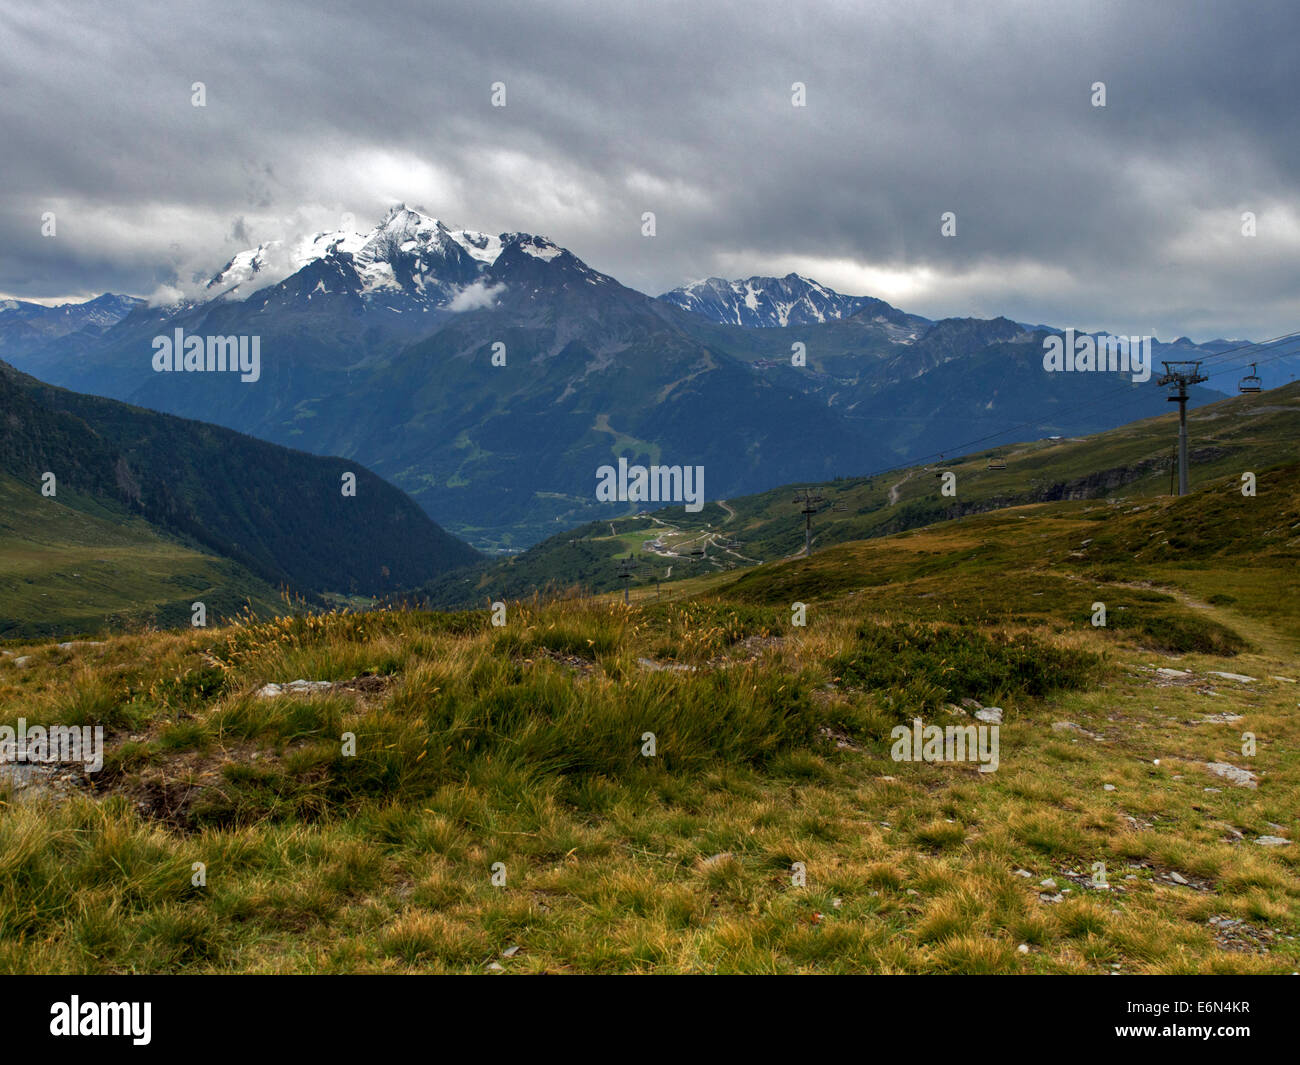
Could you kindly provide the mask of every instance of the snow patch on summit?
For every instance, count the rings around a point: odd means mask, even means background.
[[[563,250],[544,238],[531,237],[520,242],[520,250],[536,259],[544,261],[551,261],[559,256]]]
[[[471,257],[486,265],[494,263],[504,246],[501,237],[468,230],[456,230],[449,234]]]
[[[844,295],[792,272],[781,278],[757,276],[742,280],[731,280],[715,277],[697,280],[658,297],[683,309],[704,315],[718,322],[743,326],[786,327],[791,325],[820,324],[849,317],[875,302],[869,298]]]
[[[502,287],[488,283],[488,272],[511,247],[542,263],[559,261],[596,285],[612,280],[592,270],[547,238],[525,233],[509,232],[496,235],[469,229],[453,229],[427,213],[398,204],[368,234],[343,230],[318,232],[296,239],[267,241],[237,254],[205,284],[166,286],[157,293],[154,302],[179,309],[209,300],[243,301],[260,292],[268,300],[279,298],[270,289],[315,263],[326,263],[331,268],[324,272],[340,280],[323,286],[315,278],[295,297],[304,300],[334,293],[349,299],[359,295],[364,306],[398,312],[403,310],[459,312],[493,306]]]

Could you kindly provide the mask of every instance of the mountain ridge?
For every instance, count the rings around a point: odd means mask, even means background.
[[[36,506],[43,501],[43,486],[48,480],[55,499],[116,516],[122,523],[141,518],[157,529],[238,563],[264,581],[306,593],[385,594],[476,558],[476,553],[436,526],[410,499],[357,463],[289,450],[230,430],[48,385],[0,363],[0,472],[27,487]],[[344,494],[345,476],[355,478],[355,495]]]
[[[625,286],[543,236],[453,229],[430,215],[398,205],[369,234],[315,233],[291,256],[264,245],[233,258],[212,277],[206,298],[135,308],[102,335],[71,333],[15,360],[21,369],[45,380],[193,419],[211,421],[280,445],[357,461],[409,493],[434,521],[486,551],[515,551],[544,539],[554,531],[624,512],[594,499],[595,469],[616,460],[705,466],[709,496],[748,494],[781,483],[891,467],[1027,421],[1042,436],[1060,431],[1062,411],[1105,397],[1106,376],[1048,375],[1041,368],[1041,335],[1006,319],[923,319],[868,297],[845,297],[795,274],[781,280],[831,301],[814,320],[780,327],[730,324]],[[250,385],[228,375],[153,373],[151,344],[179,328],[188,336],[260,338],[261,380]],[[1094,403],[1086,431],[1116,423],[1111,408]],[[1166,409],[1154,386],[1138,398],[1152,414]],[[1214,394],[1200,388],[1193,404]]]

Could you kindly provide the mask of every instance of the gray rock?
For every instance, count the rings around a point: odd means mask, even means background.
[[[661,663],[642,657],[637,659],[638,666],[644,670],[655,672],[659,671],[682,672],[696,672],[696,667],[691,665],[676,663]]]
[[[1103,741],[1103,737],[1088,730],[1073,722],[1067,721],[1058,721],[1052,723],[1050,727],[1053,731],[1060,732],[1074,732],[1099,742]]]
[[[1235,785],[1253,789],[1257,788],[1257,776],[1253,772],[1227,763],[1215,762],[1213,763],[1205,763],[1205,768],[1215,775],[1227,780]]]
[[[0,791],[7,792],[9,799],[23,801],[41,798],[65,799],[76,789],[72,779],[80,772],[62,764],[45,764],[16,761],[12,762],[0,762]]]
[[[269,683],[258,690],[257,695],[263,698],[269,698],[287,694],[309,694],[313,692],[322,692],[331,690],[333,686],[332,682],[324,681],[310,681],[302,679],[298,679],[284,685]]]

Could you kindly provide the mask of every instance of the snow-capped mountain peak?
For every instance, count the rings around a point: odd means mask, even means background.
[[[660,298],[683,309],[704,315],[718,322],[744,326],[777,327],[825,322],[848,317],[879,302],[871,298],[844,295],[794,272],[781,278],[758,276],[737,280],[713,277],[693,282],[664,294]]]
[[[499,291],[499,285],[548,286],[574,283],[596,285],[612,284],[614,280],[591,269],[569,252],[543,236],[519,232],[496,234],[450,227],[436,217],[399,203],[367,234],[342,230],[316,233],[292,242],[269,241],[235,255],[207,284],[202,302],[214,300],[244,301],[256,294],[263,304],[293,302],[316,306],[322,298],[344,296],[353,303],[353,311],[379,310],[398,313],[455,312],[482,305],[480,289]],[[173,305],[169,313],[176,314],[195,303]]]
[[[331,264],[349,276],[340,289],[358,293],[364,302],[375,296],[386,306],[396,301],[436,308],[450,302],[462,288],[475,282],[502,251],[503,238],[467,230],[453,231],[435,217],[401,204],[392,207],[382,221],[366,234],[342,230],[315,233],[294,242],[269,241],[237,254],[207,283],[205,295],[210,299],[242,300],[263,289],[279,283],[316,262]],[[309,294],[334,291],[321,282]]]
[[[441,221],[407,208],[404,204],[391,209],[382,223],[370,234],[356,254],[359,259],[366,262],[389,260],[397,253],[416,254],[427,248],[439,248],[451,241],[450,234]]]

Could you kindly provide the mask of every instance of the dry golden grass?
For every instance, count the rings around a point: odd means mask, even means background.
[[[99,647],[12,646],[31,666],[0,665],[0,722],[91,720],[109,725],[109,765],[93,785],[47,801],[8,795],[0,809],[0,970],[11,972],[847,972],[910,973],[1291,972],[1300,966],[1300,852],[1258,845],[1259,836],[1297,837],[1300,723],[1296,656],[1277,620],[1248,607],[1159,603],[1161,610],[1231,626],[1252,648],[1231,658],[1145,650],[1126,634],[1086,624],[1094,589],[1083,582],[1076,602],[1034,596],[1033,568],[1058,523],[1025,518],[999,549],[1025,563],[1007,577],[1022,601],[987,621],[961,620],[965,598],[987,613],[986,570],[958,564],[994,535],[952,526],[844,549],[871,585],[818,595],[816,557],[808,567],[808,626],[794,626],[786,597],[764,603],[713,589],[692,602],[511,604],[504,629],[483,614],[302,615],[214,630],[126,635]],[[874,627],[937,622],[987,636],[1029,634],[1069,660],[1103,657],[1095,683],[1002,702],[1001,768],[891,761],[888,731],[901,713],[836,671]],[[258,699],[260,686],[300,678],[338,682],[326,695]],[[1229,762],[1257,773],[1258,788],[1239,787],[1208,772],[1207,762]],[[917,558],[950,560],[940,578],[910,571]],[[1192,682],[1170,683],[1155,668],[1189,670]],[[1213,669],[1252,675],[1251,684],[1213,677]],[[644,732],[656,732],[657,755],[641,754]],[[1158,583],[1177,590],[1180,574],[1164,569]],[[340,754],[347,732],[357,735],[356,756]],[[1255,755],[1242,754],[1243,732],[1255,735]],[[928,595],[944,579],[947,601]]]

